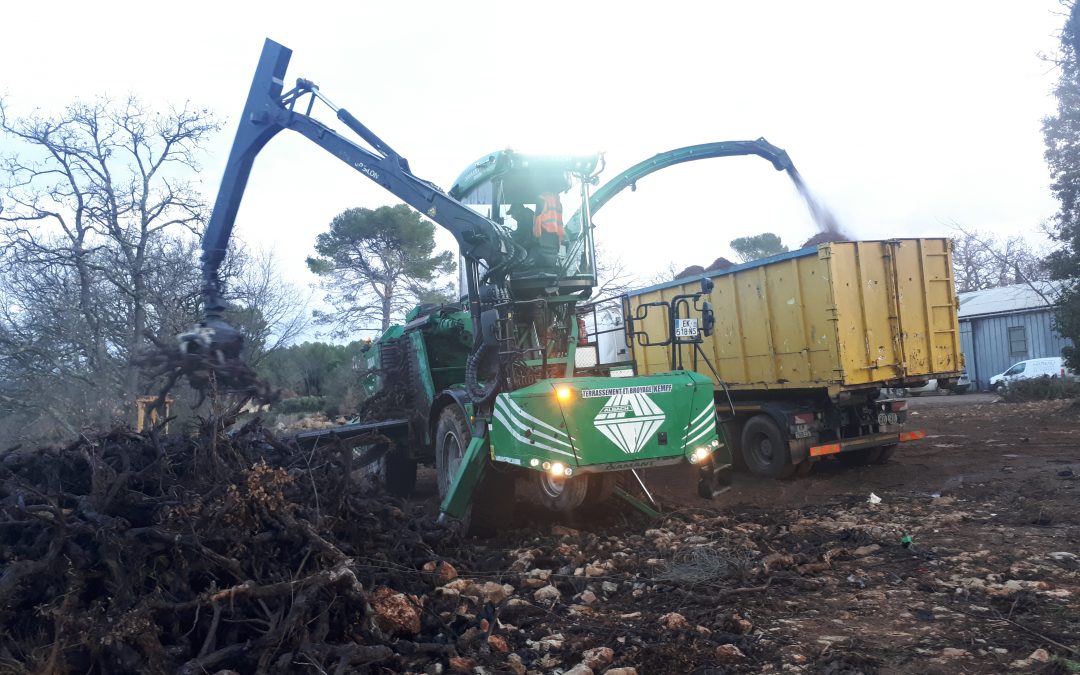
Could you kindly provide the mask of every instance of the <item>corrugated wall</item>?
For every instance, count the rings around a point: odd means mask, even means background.
[[[968,374],[982,391],[987,389],[990,377],[999,374],[1016,362],[1028,359],[1060,356],[1062,348],[1071,342],[1055,333],[1052,328],[1052,318],[1049,309],[1030,312],[965,319],[961,320],[961,336]],[[1009,327],[1024,327],[1025,349],[1023,353],[1010,351]]]

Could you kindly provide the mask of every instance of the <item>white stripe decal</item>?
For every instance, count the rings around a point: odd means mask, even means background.
[[[684,447],[693,443],[699,439],[703,437],[709,432],[709,428],[702,429],[702,431],[692,438],[683,443]],[[715,428],[712,432],[715,433]]]
[[[544,427],[554,432],[560,436],[567,437],[567,433],[531,415],[525,411],[507,395],[504,394],[497,397],[497,401],[504,401],[508,407],[508,411],[512,411],[520,416]]]
[[[534,446],[552,452],[570,457],[575,457],[572,453],[550,447],[542,443],[532,441],[520,435],[501,415],[501,411],[495,409],[494,417],[499,420],[513,437],[524,444],[530,446]]]
[[[546,439],[572,449],[570,444],[558,438],[553,437],[530,427],[526,424],[515,417],[509,409],[500,409],[497,400],[496,409],[504,413],[511,423],[523,431],[529,430],[532,434]]]
[[[694,425],[702,419],[706,415],[710,412],[714,410],[714,406],[711,404],[708,405],[691,421],[690,426]]]
[[[684,433],[683,439],[694,434],[702,428],[714,423],[713,420],[706,418],[699,423],[687,429],[686,433]]]

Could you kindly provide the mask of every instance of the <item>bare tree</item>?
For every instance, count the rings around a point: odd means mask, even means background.
[[[255,365],[267,354],[287,346],[311,327],[312,320],[307,308],[312,294],[302,292],[298,287],[285,281],[278,272],[274,251],[261,250],[251,253],[237,246],[229,255],[234,270],[224,277],[226,283],[235,326],[246,335],[248,346],[248,360]]]
[[[0,100],[0,129],[19,144],[19,152],[3,157],[3,223],[2,242],[24,267],[60,266],[69,272],[64,281],[72,286],[71,308],[80,325],[75,346],[87,363],[87,370],[99,385],[119,389],[125,399],[132,399],[138,390],[138,370],[129,366],[148,326],[150,279],[154,272],[152,256],[159,233],[180,229],[196,232],[206,215],[206,204],[190,178],[200,169],[195,158],[202,144],[219,126],[207,111],[187,107],[164,114],[154,114],[133,97],[117,104],[106,100],[72,104],[59,115],[12,118]]]
[[[592,294],[594,298],[606,298],[624,295],[628,290],[642,285],[636,275],[630,272],[623,260],[619,257],[611,255],[603,246],[597,243],[595,250],[596,258],[597,286]]]
[[[1041,291],[1034,282],[1047,280],[1048,276],[1042,257],[1021,237],[1015,236],[1003,240],[991,234],[953,224],[957,235],[953,239],[953,263],[958,292],[966,292],[1022,283],[1030,284],[1041,295]]]
[[[131,98],[121,102],[74,103],[58,115],[14,118],[0,99],[0,132],[14,142],[15,152],[0,158],[0,418],[19,417],[23,436],[58,428],[67,434],[81,426],[130,416],[136,395],[156,390],[134,364],[147,330],[167,337],[190,327],[201,309],[198,242],[209,210],[195,182],[202,145],[219,126],[207,111],[189,106],[158,115]],[[222,272],[234,315],[240,316],[256,354],[289,342],[306,327],[306,298],[278,277],[270,254],[249,255],[238,247],[232,249]]]

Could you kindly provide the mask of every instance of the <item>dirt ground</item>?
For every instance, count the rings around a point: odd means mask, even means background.
[[[0,673],[362,673],[618,675],[681,673],[1080,673],[1080,402],[1005,404],[988,395],[913,398],[909,426],[929,433],[923,441],[903,445],[888,465],[852,467],[830,459],[795,481],[771,481],[737,473],[732,490],[712,501],[696,498],[694,469],[645,474],[666,513],[654,520],[615,499],[571,520],[519,505],[514,527],[493,538],[469,539],[434,522],[436,503],[430,471],[415,496],[402,501],[355,483],[347,447],[316,455],[266,436],[254,421],[229,438],[214,435],[161,439],[120,430],[64,448],[7,450],[0,461]]]
[[[1080,488],[1080,405],[1060,402],[1006,404],[987,394],[914,398],[908,427],[926,429],[927,439],[902,446],[889,465],[858,467],[822,462],[806,478],[776,482],[737,473],[733,490],[712,502],[688,499],[670,473],[650,477],[661,501],[678,508],[663,521],[648,523],[631,514],[606,515],[615,522],[564,522],[580,531],[569,534],[538,519],[521,525],[531,534],[547,527],[553,535],[504,538],[510,570],[567,576],[560,598],[544,608],[560,618],[541,622],[559,648],[539,646],[547,660],[526,664],[544,672],[577,666],[582,649],[611,647],[614,666],[634,667],[638,673],[727,672],[901,673],[1080,672]],[[544,641],[536,630],[523,629],[533,644]],[[869,504],[871,492],[882,500]]]

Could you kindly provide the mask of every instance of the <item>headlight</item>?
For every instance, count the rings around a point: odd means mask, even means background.
[[[556,389],[556,395],[559,400],[564,402],[569,401],[572,395],[572,392],[570,388],[566,386],[557,386]]]
[[[691,456],[691,462],[697,464],[704,462],[708,458],[711,453],[711,448],[704,446],[695,449]]]
[[[553,477],[562,477],[567,471],[565,465],[560,462],[555,462],[550,465],[549,471]]]

